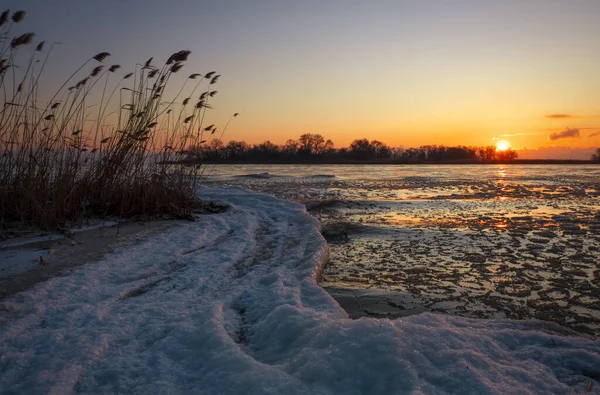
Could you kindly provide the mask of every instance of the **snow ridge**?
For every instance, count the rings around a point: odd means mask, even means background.
[[[284,393],[288,394],[437,393],[565,393],[585,390],[591,380],[592,392],[600,390],[600,341],[564,335],[560,328],[531,322],[477,320],[426,313],[398,320],[351,319],[315,281],[327,259],[327,247],[316,222],[301,205],[238,188],[219,189],[201,188],[201,196],[228,203],[232,208],[223,214],[204,216],[198,221],[155,236],[136,247],[113,252],[105,260],[74,269],[26,291],[0,301],[0,394],[34,393],[137,393]]]

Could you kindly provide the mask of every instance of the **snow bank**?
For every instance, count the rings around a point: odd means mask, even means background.
[[[592,392],[600,390],[600,341],[561,335],[561,329],[532,322],[474,320],[428,313],[393,321],[369,319],[350,320],[332,298],[314,281],[327,258],[327,247],[318,230],[318,224],[301,205],[236,188],[200,190],[202,196],[228,203],[233,207],[225,214],[207,215],[197,221],[156,236],[135,247],[115,252],[101,262],[80,267],[0,302],[0,393],[87,393],[91,394],[114,393],[283,393],[290,394],[313,393],[564,393],[584,390],[592,380]]]

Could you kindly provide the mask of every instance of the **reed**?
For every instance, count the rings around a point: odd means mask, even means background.
[[[70,225],[91,217],[125,217],[170,215],[186,216],[203,205],[196,195],[196,186],[205,168],[195,156],[195,147],[201,146],[204,134],[214,130],[202,126],[209,105],[207,100],[217,92],[210,89],[218,78],[217,72],[191,74],[173,98],[164,97],[173,74],[181,72],[190,54],[187,50],[175,52],[163,64],[155,65],[152,58],[121,77],[116,76],[122,66],[106,64],[111,53],[101,52],[89,58],[77,69],[49,100],[42,100],[44,93],[40,87],[52,45],[45,51],[44,41],[36,42],[34,32],[14,34],[26,15],[22,10],[12,13],[6,11],[0,15],[0,199],[0,219],[3,231],[17,222],[50,230]]]

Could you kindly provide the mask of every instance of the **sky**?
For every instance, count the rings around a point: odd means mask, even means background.
[[[82,63],[100,50],[112,53],[110,62],[121,64],[123,73],[152,56],[162,60],[181,48],[193,51],[185,67],[186,73],[216,71],[222,74],[211,116],[217,124],[226,122],[232,113],[239,112],[223,139],[255,143],[268,140],[278,144],[304,133],[318,133],[332,139],[339,148],[358,138],[378,139],[393,146],[446,145],[494,145],[503,139],[527,155],[588,157],[593,148],[600,147],[600,25],[600,1],[594,0],[304,0],[213,0],[97,0],[5,0],[5,8],[28,11],[21,28],[35,32],[39,38],[56,43],[47,73],[49,84],[59,85]]]

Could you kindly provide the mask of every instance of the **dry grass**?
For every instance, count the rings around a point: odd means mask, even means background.
[[[204,134],[214,131],[202,126],[211,97],[217,92],[209,90],[219,77],[214,71],[203,76],[197,72],[190,75],[172,99],[163,96],[174,73],[180,73],[191,51],[178,51],[157,67],[152,58],[121,77],[116,76],[121,66],[106,63],[110,56],[108,52],[97,53],[78,68],[49,101],[41,100],[40,82],[52,45],[46,53],[44,42],[35,43],[35,33],[13,34],[26,15],[21,10],[11,15],[8,11],[0,15],[0,92],[2,96],[0,111],[0,219],[3,229],[11,224],[20,223],[52,229],[90,217],[114,217],[152,216],[165,214],[184,215],[200,205],[195,193],[198,179],[204,170],[204,165],[184,166],[195,158],[193,147],[201,146]]]

